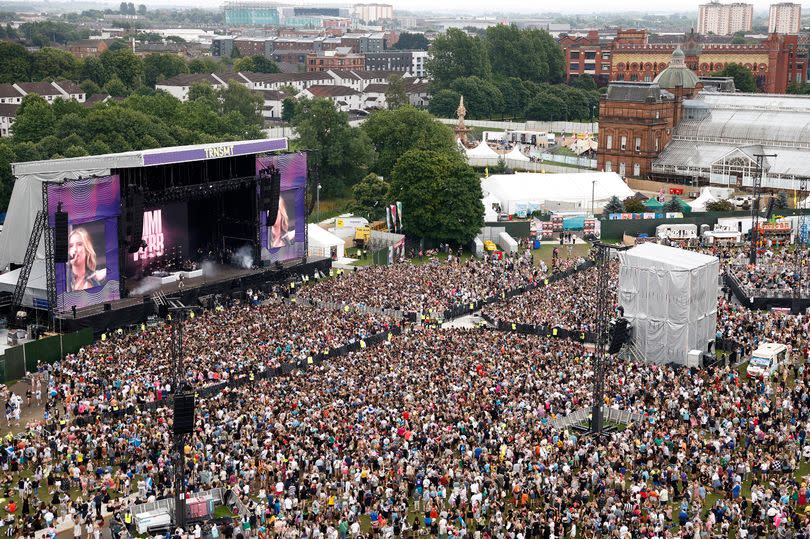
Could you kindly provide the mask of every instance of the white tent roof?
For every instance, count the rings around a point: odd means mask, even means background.
[[[633,195],[634,191],[614,172],[586,172],[580,173],[546,174],[528,173],[519,173],[508,175],[493,175],[482,179],[482,189],[499,199],[503,208],[508,208],[511,214],[514,203],[555,201],[577,203],[584,203],[588,208],[591,202],[593,189],[593,198],[598,208],[613,196],[623,199]]]
[[[485,217],[484,215],[485,222],[492,222],[497,221],[498,217],[498,212],[493,209],[492,206],[494,204],[500,204],[500,200],[496,197],[490,193],[485,193],[482,202],[484,206],[485,212]]]
[[[698,198],[689,204],[693,211],[700,212],[706,211],[706,205],[711,202],[715,202],[719,200],[712,194],[710,190],[704,189]]]
[[[308,224],[308,242],[313,243],[319,246],[324,247],[341,245],[345,244],[344,240],[332,233],[315,224]]]
[[[572,143],[568,145],[568,148],[578,155],[590,150],[595,151],[597,150],[598,146],[597,142],[591,139],[575,139]]]
[[[511,151],[504,155],[504,159],[518,161],[528,162],[531,160],[520,151],[516,145]]]
[[[497,158],[501,157],[485,142],[481,142],[474,148],[465,150],[467,157],[476,158]]]
[[[632,260],[635,267],[644,267],[670,271],[677,270],[691,270],[716,263],[718,258],[692,251],[653,243],[644,243],[620,254],[620,258],[623,265]]]

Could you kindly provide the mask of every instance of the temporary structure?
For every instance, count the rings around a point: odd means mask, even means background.
[[[343,239],[317,225],[310,223],[307,228],[308,236],[308,255],[324,257],[336,259],[340,259],[344,257],[344,253],[345,243]]]
[[[525,210],[529,213],[541,207],[550,210],[590,210],[592,202],[598,208],[604,206],[613,195],[623,199],[633,195],[633,191],[625,183],[618,174],[611,172],[586,172],[582,173],[548,174],[524,173],[493,175],[482,179],[482,189],[499,200],[502,210],[511,214],[516,214]]]
[[[663,204],[655,198],[650,197],[642,203],[648,209],[654,211],[663,209]]]
[[[674,362],[685,365],[690,350],[707,351],[708,344],[713,341],[716,327],[719,261],[716,257],[652,243],[645,243],[619,254],[620,261],[619,284],[619,302],[633,329],[633,343],[644,359],[656,363]]]
[[[474,148],[465,150],[467,157],[480,159],[483,158],[494,158],[496,159],[500,157],[486,142],[481,142]]]
[[[531,160],[520,151],[516,145],[512,150],[503,156],[504,159],[514,161],[528,162]]]
[[[703,190],[699,197],[690,203],[689,204],[693,211],[698,212],[706,212],[706,205],[711,202],[715,202],[719,200],[718,198],[713,195],[709,189],[703,189]]]

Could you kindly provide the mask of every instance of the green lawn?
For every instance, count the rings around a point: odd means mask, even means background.
[[[559,255],[561,259],[568,259],[568,245],[559,246],[559,240],[550,240],[542,242],[540,249],[532,249],[535,265],[540,265],[541,260],[545,261],[546,265],[550,267],[553,256],[553,250],[556,246],[559,251]],[[591,249],[591,244],[577,244],[573,246],[572,257],[576,258],[580,257],[587,258]]]

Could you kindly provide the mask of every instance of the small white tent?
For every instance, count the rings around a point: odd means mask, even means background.
[[[711,202],[715,202],[719,200],[718,198],[713,195],[709,189],[704,188],[699,197],[689,204],[693,211],[698,212],[706,212],[706,205]]]
[[[525,162],[529,162],[531,160],[520,151],[516,145],[512,150],[503,156],[506,160]]]
[[[481,142],[474,148],[465,150],[467,157],[479,159],[484,158],[491,158],[498,159],[500,156],[485,142]]]
[[[489,193],[484,193],[484,198],[483,196],[482,202],[484,206],[485,214],[484,218],[485,222],[494,222],[498,220],[498,211],[494,209],[493,205],[500,204],[500,200],[496,197]]]
[[[308,255],[322,257],[331,258],[337,260],[345,257],[344,251],[345,245],[344,240],[328,231],[315,224],[309,224],[307,229],[308,233]]]

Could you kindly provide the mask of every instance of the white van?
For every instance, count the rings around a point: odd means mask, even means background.
[[[789,360],[787,346],[775,343],[761,343],[751,356],[746,372],[749,377],[763,378],[768,377],[776,371],[779,366]]]

